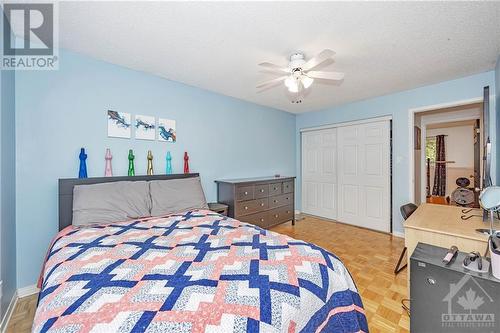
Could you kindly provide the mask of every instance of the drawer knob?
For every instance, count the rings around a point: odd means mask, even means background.
[[[280,216],[277,214],[274,215],[276,219],[277,218]]]
[[[246,206],[243,208],[246,210],[248,210],[248,207]]]
[[[260,221],[263,222],[264,222],[264,218],[261,218]]]
[[[277,187],[274,187],[273,190],[277,190]]]
[[[276,202],[277,204],[278,200],[273,200],[275,204]]]
[[[263,193],[264,193],[264,189],[261,189],[260,192]]]
[[[246,191],[245,190],[244,195],[248,195],[248,192]]]
[[[261,203],[262,208],[265,204],[263,203]]]
[[[287,210],[287,214],[288,214],[292,211],[289,210]]]

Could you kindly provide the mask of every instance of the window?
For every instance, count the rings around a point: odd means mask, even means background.
[[[426,138],[426,148],[425,146],[426,152],[426,160],[429,159],[430,159],[431,162],[435,162],[436,152],[436,137],[430,137]]]

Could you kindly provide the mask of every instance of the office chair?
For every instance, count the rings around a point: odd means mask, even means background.
[[[401,214],[405,221],[406,220],[407,220],[414,211],[419,207],[412,203],[408,203],[400,207]],[[404,264],[401,268],[400,266],[405,254],[408,248],[404,247],[394,270],[394,274],[396,274],[396,275],[405,268],[407,267],[407,264]]]

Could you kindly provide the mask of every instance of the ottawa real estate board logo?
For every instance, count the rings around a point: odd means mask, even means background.
[[[58,7],[56,2],[28,2],[24,3],[20,2],[2,2],[2,9],[1,22],[3,42],[1,43],[2,51],[1,56],[0,69],[6,70],[10,69],[21,70],[54,70],[58,69],[59,58],[58,37]]]
[[[443,302],[447,304],[447,310],[441,314],[441,322],[443,331],[458,332],[456,331],[479,332],[498,332],[495,326],[495,307],[498,306],[479,282],[470,275],[466,274],[456,283],[451,283],[448,294],[444,297]]]

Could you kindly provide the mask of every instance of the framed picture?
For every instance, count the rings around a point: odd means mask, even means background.
[[[131,138],[131,114],[129,113],[121,112],[110,110],[107,111],[108,123],[108,137],[125,138]]]
[[[145,140],[155,140],[156,132],[155,117],[151,116],[140,115],[136,115],[134,124],[135,128],[135,138]]]
[[[414,126],[414,149],[416,150],[420,150],[421,148],[421,130],[418,126]]]
[[[159,141],[170,142],[176,142],[176,121],[174,120],[159,118],[158,125],[158,139]]]

